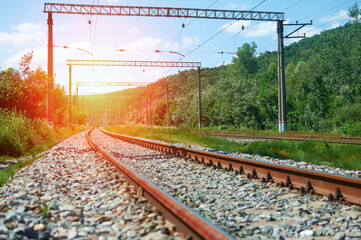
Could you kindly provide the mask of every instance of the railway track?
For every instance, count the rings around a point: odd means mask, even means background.
[[[155,206],[156,206],[163,216],[177,226],[177,231],[181,232],[186,236],[191,236],[191,239],[215,239],[224,240],[233,238],[223,231],[206,220],[177,200],[152,183],[120,161],[94,142],[90,135],[91,132],[85,135],[89,145],[98,151],[112,164],[116,167],[118,171],[122,173],[129,182],[136,187],[139,194],[145,197]]]
[[[162,143],[155,143],[148,140],[134,138],[103,131],[96,131],[90,135],[94,140],[93,144],[97,144],[106,154],[113,155],[113,161],[119,160],[130,166],[175,197],[180,199],[203,216],[216,224],[236,238],[251,238],[259,235],[276,238],[280,236],[289,237],[316,236],[329,237],[338,236],[359,237],[358,233],[361,229],[361,208],[350,203],[361,205],[361,179],[350,178],[336,175],[260,162],[190,149]],[[342,229],[342,219],[349,219],[348,229]],[[322,232],[319,227],[331,226],[327,232]],[[200,238],[210,238],[200,236],[190,230],[184,230]],[[143,186],[144,196],[151,194],[151,190],[145,191]],[[139,151],[135,154],[127,148],[133,148]],[[178,218],[173,214],[165,213],[171,217]],[[229,182],[225,185],[219,178]],[[280,189],[275,185],[286,186]],[[301,222],[295,219],[299,218],[304,218]],[[327,196],[322,198],[319,194]],[[322,215],[316,215],[323,211]],[[126,144],[124,147],[117,147]]]
[[[237,132],[229,132],[207,131],[197,131],[196,134],[201,135],[207,135],[224,138],[241,139],[261,140],[262,141],[266,140],[269,141],[285,140],[296,141],[306,141],[311,140],[317,142],[321,142],[327,140],[327,142],[332,143],[346,144],[361,145],[361,138],[359,137],[330,137],[308,136],[301,136],[297,135],[293,136],[276,136],[254,135],[244,134]]]

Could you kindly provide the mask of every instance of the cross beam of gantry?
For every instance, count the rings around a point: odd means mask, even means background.
[[[146,86],[151,84],[154,86],[164,86],[168,85],[166,83],[148,82],[75,82],[74,84],[77,86]]]
[[[44,3],[44,13],[76,14],[87,15],[97,15],[120,16],[140,16],[163,17],[173,17],[177,18],[181,17],[188,18],[221,19],[236,20],[245,20],[268,21],[277,21],[284,20],[284,13],[282,12],[249,11],[229,10],[206,9],[186,8],[153,7],[137,6],[125,6],[103,5],[72,4],[53,3]]]
[[[173,67],[180,68],[184,67],[186,68],[201,67],[201,63],[199,62],[183,62],[161,61],[135,61],[115,60],[67,60],[67,65],[74,65],[95,66],[122,66],[149,67]]]

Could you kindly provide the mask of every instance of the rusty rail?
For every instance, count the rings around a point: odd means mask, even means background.
[[[117,159],[108,152],[95,143],[90,136],[91,130],[86,135],[86,139],[91,147],[101,153],[109,162],[115,166],[120,173],[122,173],[129,183],[136,187],[137,191],[142,192],[143,196],[149,200],[162,214],[167,219],[176,225],[176,231],[180,232],[187,236],[191,235],[193,240],[198,239],[216,239],[221,240],[234,238],[232,237],[220,229],[174,198],[162,190],[135,171]]]
[[[317,142],[321,142],[326,140],[327,142],[332,143],[346,144],[361,145],[361,138],[359,137],[331,137],[309,136],[273,136],[253,135],[243,134],[239,132],[225,132],[219,131],[221,132],[215,131],[194,131],[194,133],[200,135],[204,136],[206,135],[218,137],[227,137],[238,138],[259,139],[263,139],[273,141],[281,140],[302,141],[306,141],[311,140]]]
[[[300,189],[301,193],[315,193],[328,196],[330,200],[342,200],[359,205],[361,205],[361,179],[356,178],[352,178],[334,174],[330,174],[312,170],[303,169],[270,163],[220,154],[207,152],[186,148],[176,146],[169,144],[151,142],[153,141],[139,139],[123,135],[113,133],[100,129],[103,133],[115,138],[131,143],[177,156],[182,157],[217,168],[225,168],[228,170],[234,170],[241,174],[245,174],[250,178],[258,178],[265,182],[273,182],[281,186]]]

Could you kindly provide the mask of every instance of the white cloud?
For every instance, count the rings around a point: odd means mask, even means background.
[[[139,33],[139,29],[140,28],[133,26],[129,29],[130,32],[135,33]]]
[[[164,49],[167,49],[171,51],[176,51],[180,49],[180,47],[179,43],[178,43],[174,41],[173,43],[171,42],[165,42],[163,45]]]
[[[191,44],[195,44],[199,45],[200,43],[200,39],[197,35],[196,37],[183,37],[181,38],[182,42],[182,46],[187,47],[191,45]]]
[[[217,67],[225,65],[228,65],[232,63],[232,62],[230,59],[229,61],[223,62],[218,63],[217,66]]]
[[[343,10],[340,10],[340,11],[332,15],[326,16],[324,16],[320,18],[320,22],[326,23],[334,21],[338,21],[337,22],[347,19],[349,19],[347,12],[348,11]]]
[[[123,0],[106,0],[106,3],[109,4],[117,4],[121,2]]]
[[[140,38],[140,39],[134,42],[125,44],[120,47],[121,49],[130,50],[143,50],[152,51],[156,50],[156,47],[160,45],[162,41],[160,38]]]
[[[251,7],[251,5],[247,3],[241,4],[232,2],[228,4],[227,4],[225,8],[225,9],[229,9],[244,10],[249,10]]]
[[[243,36],[246,37],[256,37],[272,35],[275,33],[276,29],[276,23],[272,22],[264,22],[256,23],[253,21],[245,21],[241,20],[236,22],[231,25],[229,23],[222,26],[222,29],[228,26],[229,26],[225,31],[229,32],[230,33],[238,33]],[[241,29],[244,28],[244,30]]]
[[[39,46],[39,44],[43,44],[46,40],[46,31],[43,29],[42,24],[28,23],[23,23],[23,24],[12,26],[11,28],[13,31],[9,33],[7,32],[0,32],[0,50],[7,50],[12,51],[26,48],[30,48]]]

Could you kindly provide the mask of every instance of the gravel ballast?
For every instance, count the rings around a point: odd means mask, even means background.
[[[244,176],[211,168],[182,159],[167,155],[145,148],[115,139],[103,134],[98,129],[90,135],[104,148],[123,162],[193,209],[225,230],[238,239],[275,239],[298,238],[357,239],[361,239],[361,210],[360,206],[327,201],[326,197],[315,195],[300,195],[298,191],[285,188],[279,188],[272,184],[264,184],[257,180],[249,180]]]
[[[174,226],[163,218],[154,206],[137,194],[133,187],[126,182],[122,175],[115,171],[115,167],[106,162],[101,155],[91,150],[85,139],[85,133],[82,132],[62,142],[48,151],[39,159],[32,164],[18,171],[12,180],[0,188],[0,239],[134,239],[180,239],[174,231]]]

